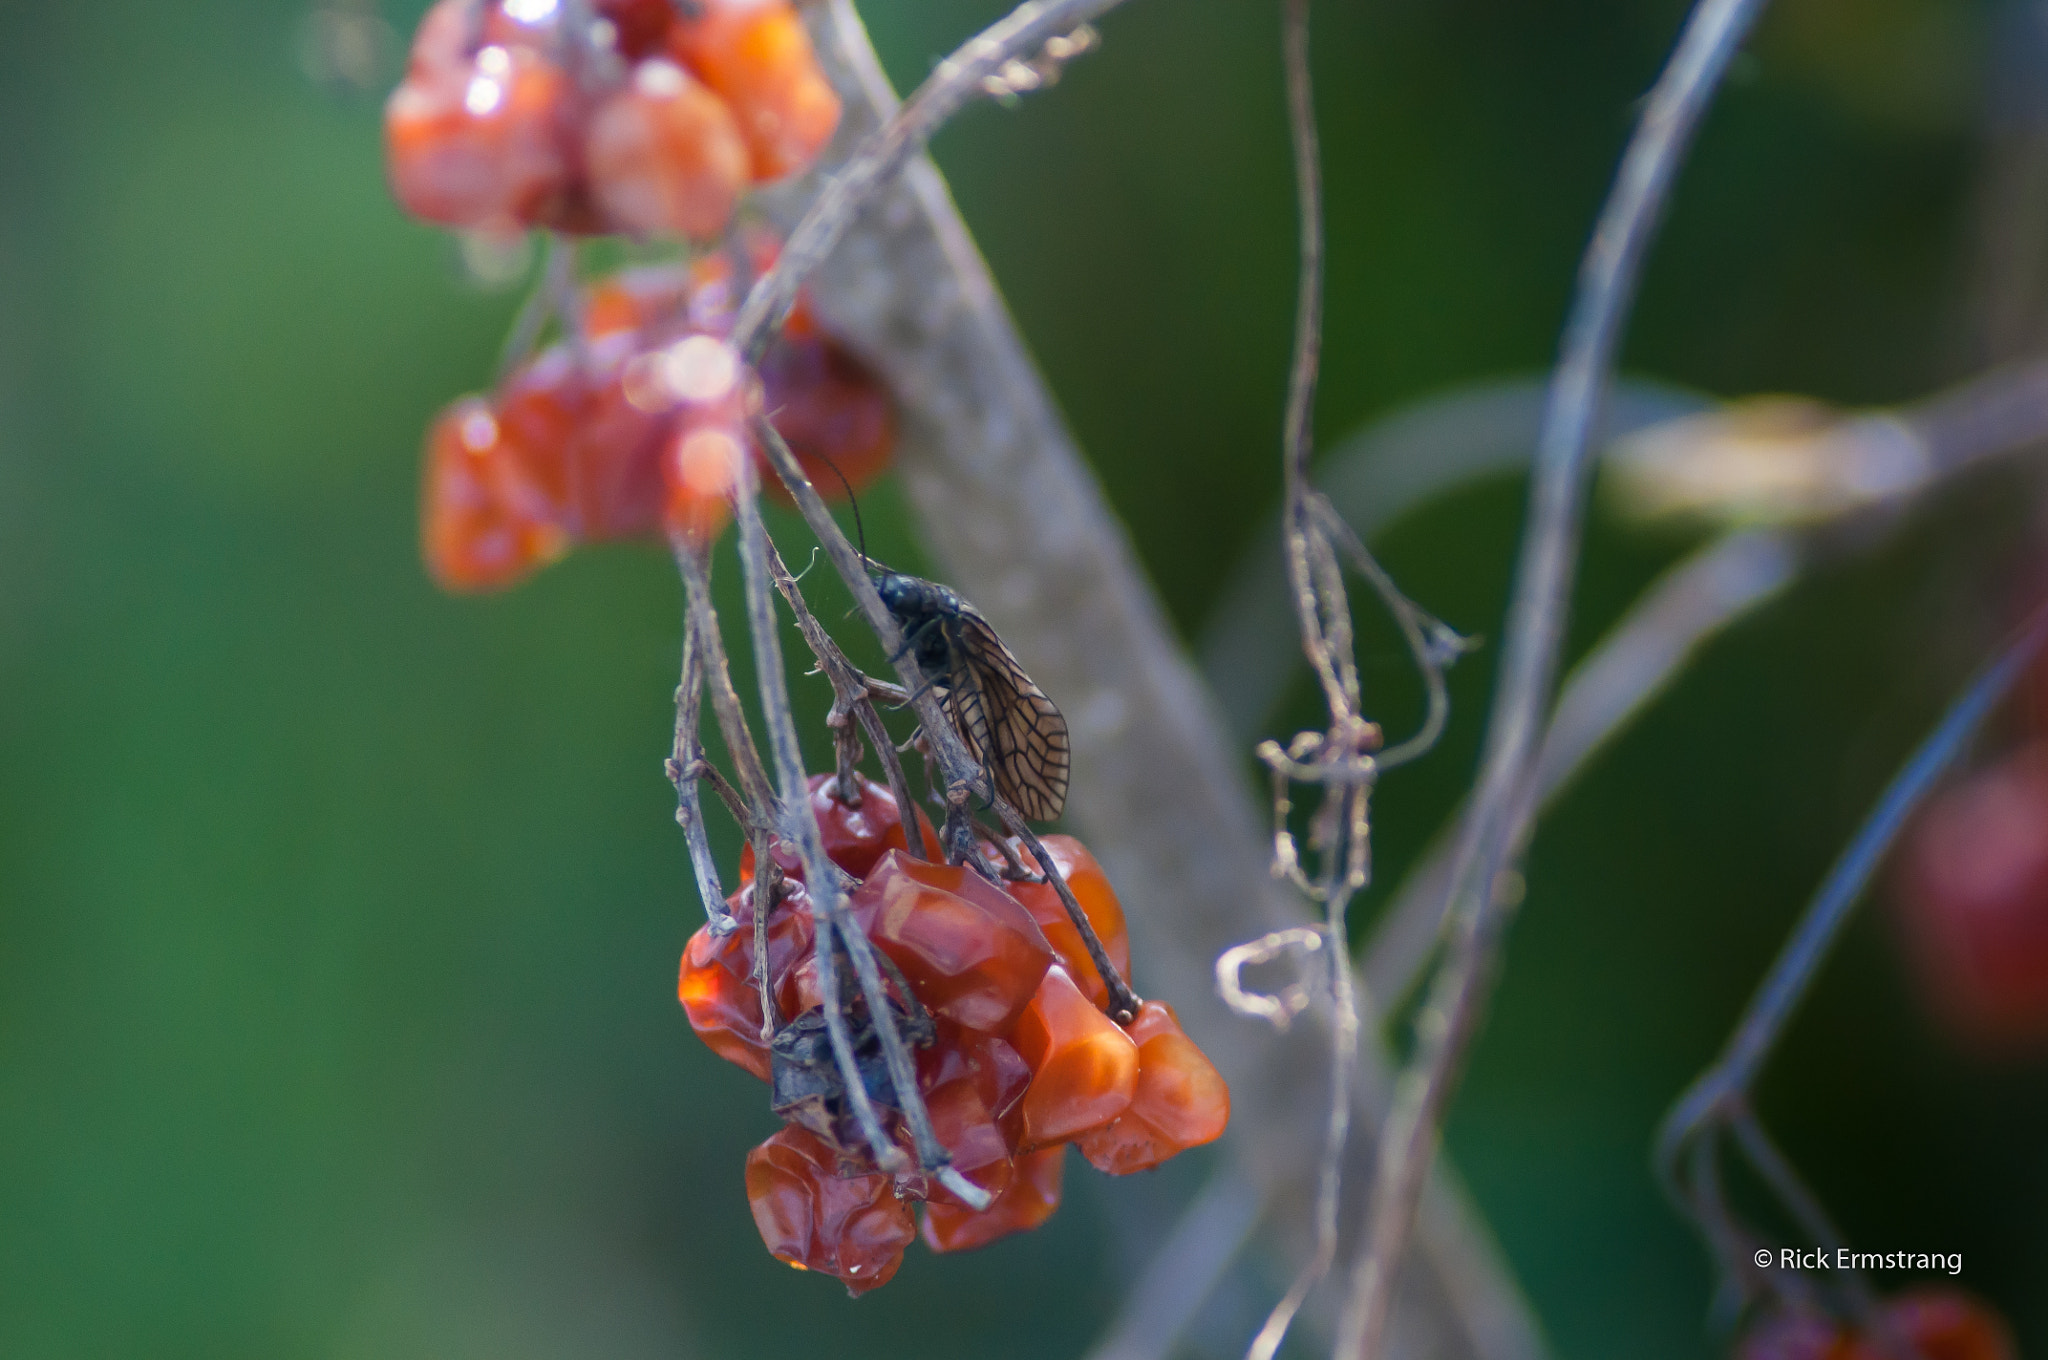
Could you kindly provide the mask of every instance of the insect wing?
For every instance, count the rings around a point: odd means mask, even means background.
[[[943,698],[948,714],[974,756],[987,768],[998,792],[1029,821],[1049,821],[1058,817],[1064,806],[1069,782],[1070,750],[1068,727],[1061,712],[1024,671],[1013,654],[980,615],[964,610],[948,624],[952,673]]]

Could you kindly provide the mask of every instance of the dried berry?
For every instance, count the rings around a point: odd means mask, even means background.
[[[895,850],[885,853],[848,901],[851,918],[901,970],[921,1001],[938,1017],[986,1033],[1007,1034],[1037,992],[1051,962],[1051,952],[1028,913],[1002,890],[967,868],[917,860]]]
[[[807,1130],[786,1126],[748,1154],[744,1183],[756,1225],[771,1254],[792,1265],[838,1277],[857,1295],[887,1282],[901,1263],[903,1252],[917,1232],[909,1209],[894,1193],[891,1177],[881,1174],[839,1176],[836,1154]]]
[[[1016,1232],[1032,1230],[1044,1223],[1058,1207],[1061,1195],[1065,1146],[1050,1147],[1016,1158],[1014,1177],[1008,1186],[987,1209],[978,1212],[958,1205],[934,1201],[925,1206],[922,1234],[927,1246],[935,1252],[952,1252],[977,1248]]]
[[[694,1030],[715,1053],[767,1082],[771,1077],[771,1058],[762,1034],[762,1010],[753,977],[754,939],[752,888],[741,888],[726,903],[739,928],[720,938],[707,923],[692,936],[683,958],[677,993]],[[787,1006],[781,990],[788,986],[798,966],[813,955],[815,926],[802,884],[788,883],[769,918],[769,973],[778,990],[778,1007]],[[784,1010],[785,1016],[798,1012],[793,1008]]]
[[[1139,1072],[1129,1108],[1108,1123],[1082,1134],[1078,1141],[1083,1154],[1092,1166],[1108,1174],[1122,1175],[1154,1167],[1185,1149],[1210,1142],[1221,1136],[1229,1121],[1230,1099],[1227,1085],[1202,1051],[1185,1035],[1171,1007],[1160,1001],[1146,1001],[1126,1031],[1139,1048]]]
[[[856,880],[869,876],[879,858],[890,850],[909,850],[896,800],[887,786],[862,776],[858,805],[849,805],[840,799],[836,775],[810,775],[808,786],[812,810],[817,819],[827,857]],[[802,878],[804,869],[795,848],[776,840],[770,847],[775,862],[787,877]],[[921,809],[916,809],[926,859],[936,861],[942,858],[936,834]],[[752,844],[742,847],[740,866],[741,882],[751,881],[754,865]]]
[[[1046,971],[1042,984],[1017,1023],[1010,1040],[1035,1074],[1020,1106],[1020,1146],[1029,1150],[1065,1140],[1115,1119],[1127,1109],[1135,1092],[1140,1064],[1137,1043],[1084,997],[1065,969],[1056,963]]]

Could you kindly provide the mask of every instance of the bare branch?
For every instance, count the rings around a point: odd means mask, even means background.
[[[676,713],[672,753],[665,767],[679,799],[675,818],[684,831],[688,852],[704,909],[715,936],[728,935],[736,925],[724,906],[725,895],[709,845],[698,787],[699,769],[708,769],[702,759],[699,729],[701,696],[704,682],[702,657],[695,629],[685,622],[680,681],[675,695]]]
[[[998,80],[1008,65],[1038,53],[1116,6],[1122,0],[1028,0],[1003,19],[974,37],[943,61],[886,124],[838,168],[786,240],[776,263],[749,293],[735,321],[731,342],[749,362],[755,362],[787,315],[803,279],[831,253],[864,205],[918,153],[943,124],[975,98],[1016,91]]]
[[[1378,1357],[1392,1305],[1395,1275],[1435,1149],[1438,1124],[1476,1026],[1508,915],[1492,890],[1522,836],[1515,819],[1552,687],[1567,600],[1575,567],[1590,443],[1603,390],[1640,268],[1675,174],[1714,90],[1762,5],[1762,0],[1700,0],[1652,93],[1588,249],[1537,454],[1525,536],[1478,792],[1463,830],[1452,883],[1462,919],[1451,957],[1437,979],[1419,1031],[1418,1053],[1381,1140],[1367,1231],[1335,1353],[1343,1360]]]

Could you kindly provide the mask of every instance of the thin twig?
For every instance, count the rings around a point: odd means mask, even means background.
[[[1477,797],[1462,834],[1452,892],[1462,918],[1450,958],[1438,976],[1419,1034],[1418,1050],[1381,1140],[1366,1235],[1335,1351],[1340,1360],[1377,1358],[1392,1306],[1395,1276],[1435,1147],[1441,1115],[1474,1032],[1510,910],[1492,890],[1522,834],[1513,817],[1536,752],[1542,714],[1550,698],[1578,544],[1591,439],[1601,397],[1646,250],[1661,216],[1667,192],[1712,95],[1764,0],[1700,0],[1649,98],[1587,252],[1538,449],[1522,552]]]
[[[793,305],[803,278],[829,255],[866,202],[916,155],[945,122],[976,98],[994,95],[988,84],[1008,63],[1033,55],[1116,6],[1122,0],[1030,0],[970,40],[943,61],[882,128],[866,140],[825,185],[794,230],[789,233],[774,266],[750,289],[735,321],[731,341],[749,363],[756,362]]]
[[[768,566],[773,582],[793,613],[801,636],[814,654],[835,695],[834,712],[857,720],[874,748],[894,798],[910,855],[921,860],[926,854],[917,809],[896,748],[873,703],[873,683],[853,665],[807,607],[798,584],[771,541],[767,544]]]
[[[671,756],[666,769],[677,794],[676,820],[685,832],[686,844],[700,896],[714,936],[730,935],[736,924],[724,905],[725,895],[709,843],[698,786],[698,771],[707,767],[702,759],[699,726],[704,665],[694,629],[685,621],[680,680],[675,696],[676,716]]]

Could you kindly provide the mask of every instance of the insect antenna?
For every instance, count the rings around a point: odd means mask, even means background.
[[[830,457],[816,450],[812,450],[810,456],[823,463],[840,482],[845,491],[855,522],[858,546],[864,569],[872,575],[876,566],[867,554],[865,546],[864,524],[860,513],[856,494],[849,480]]]

